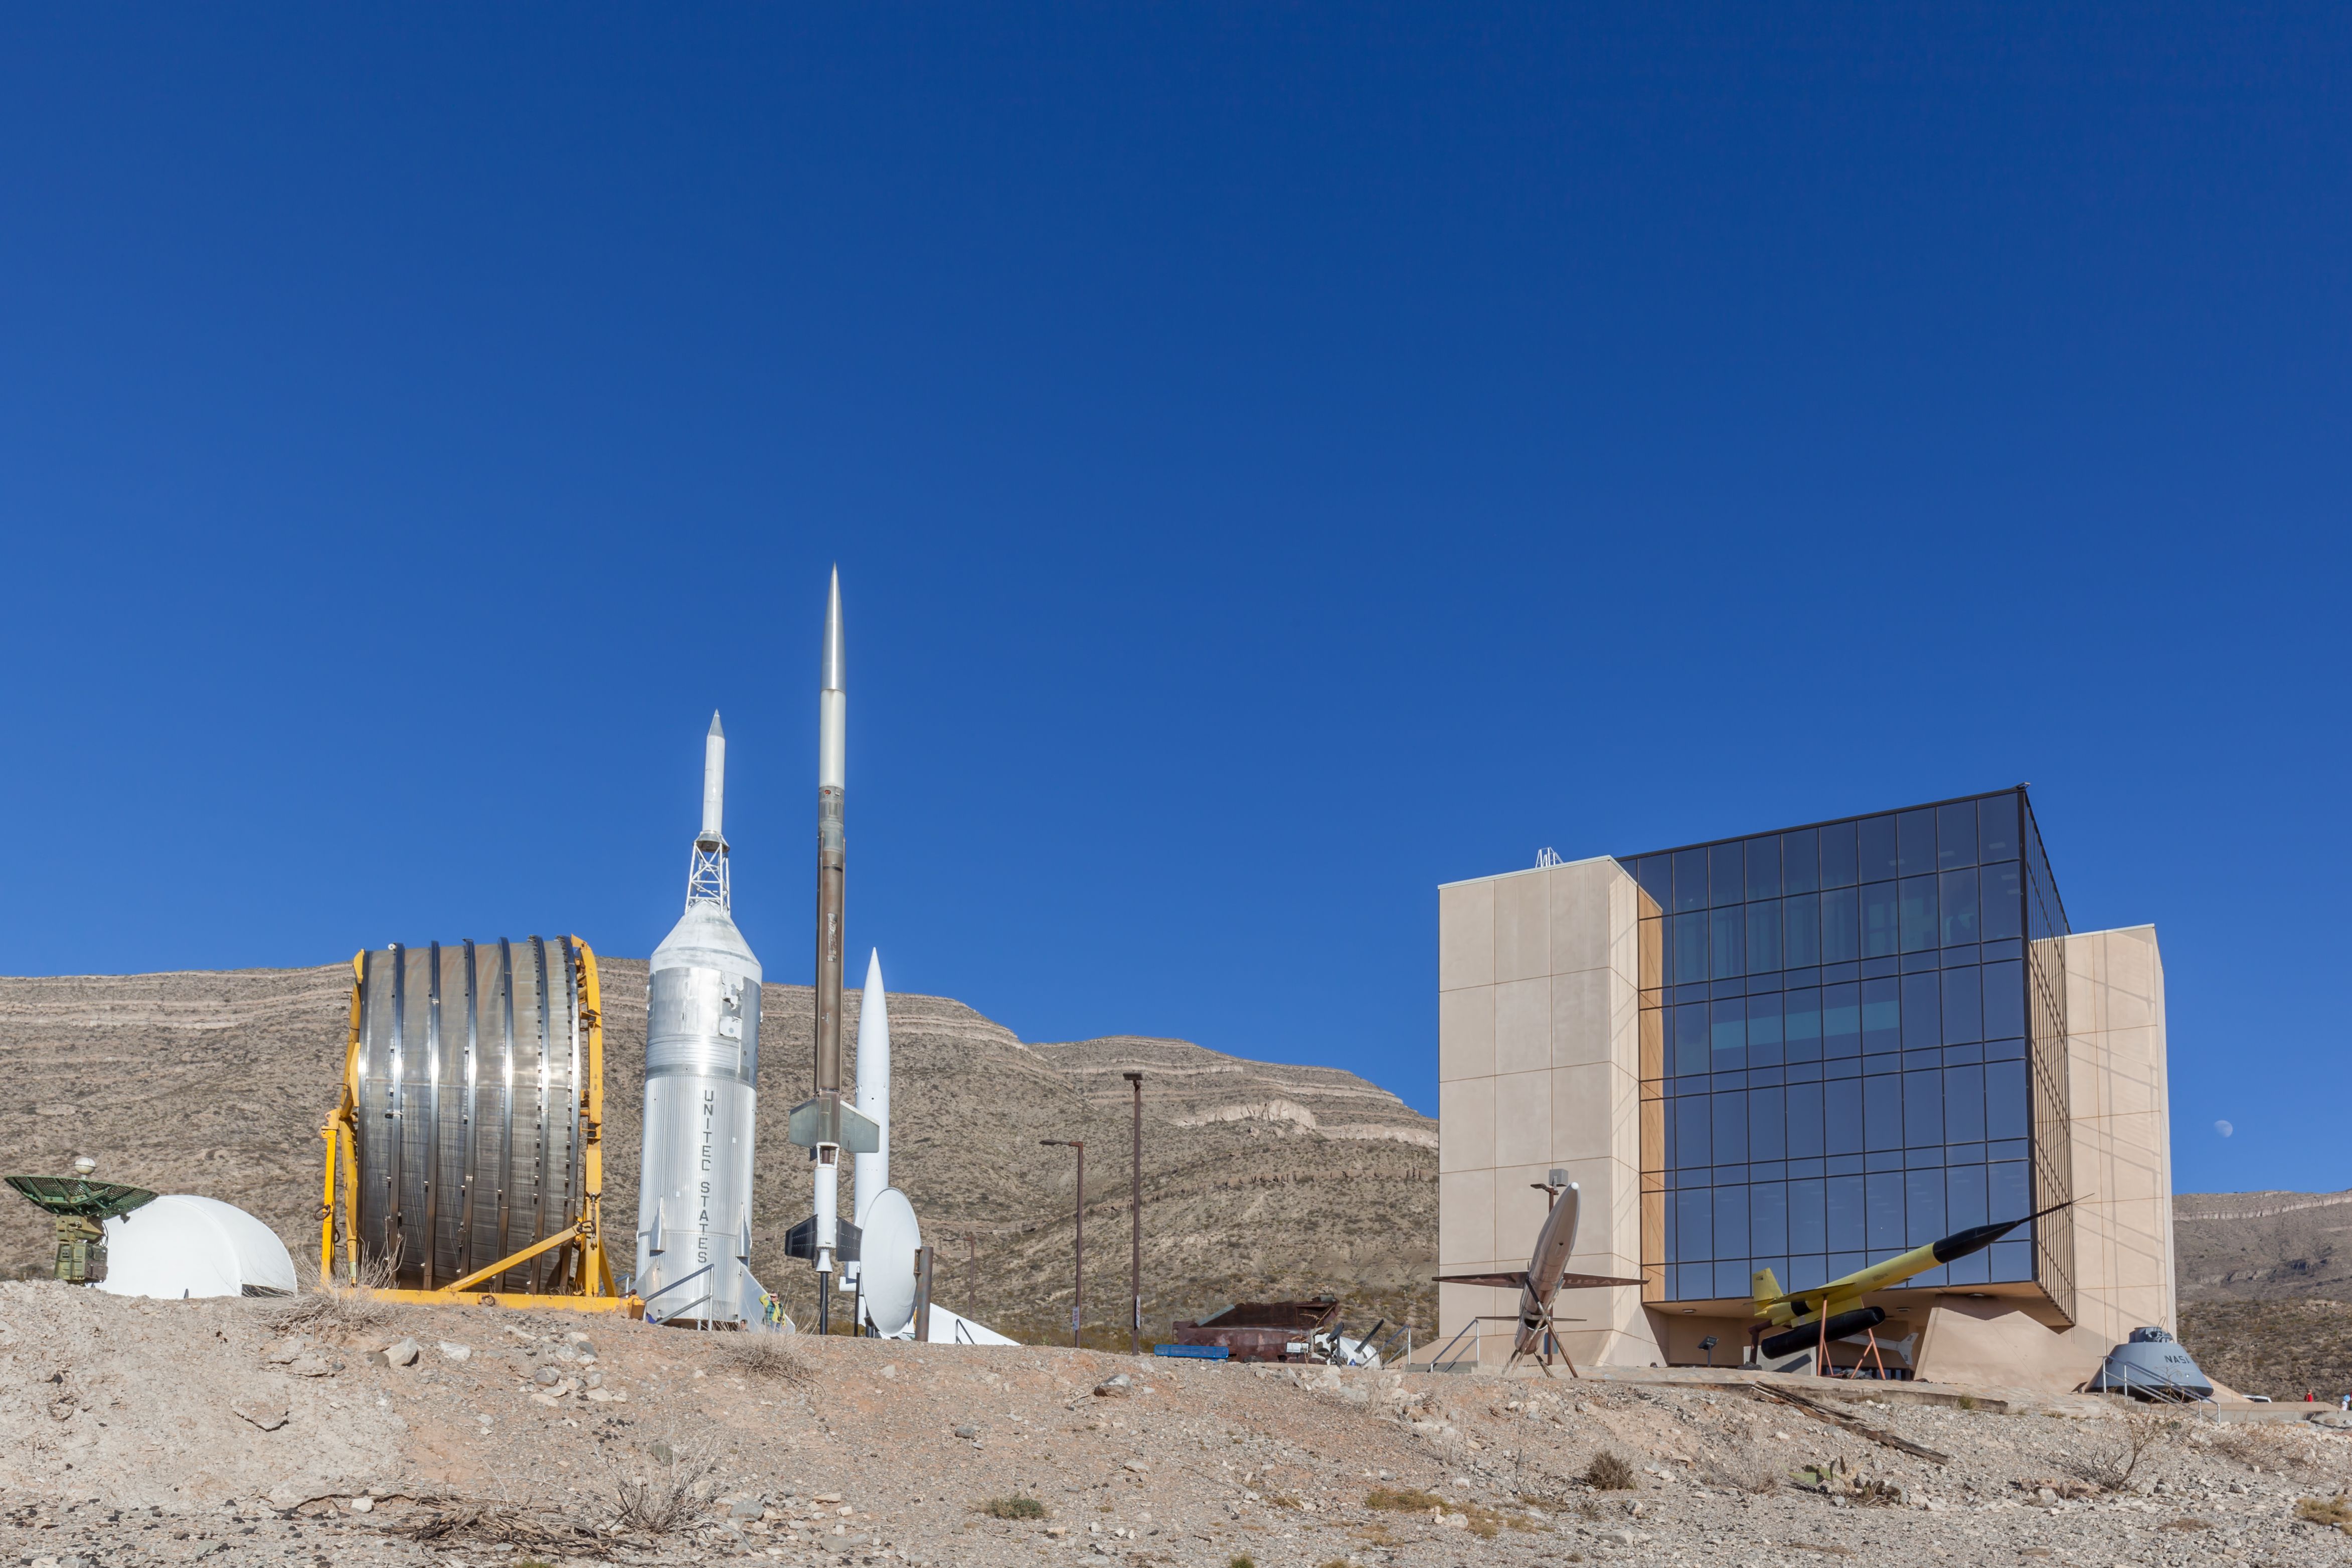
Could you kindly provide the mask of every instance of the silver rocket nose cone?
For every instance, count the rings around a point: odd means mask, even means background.
[[[724,733],[720,724],[719,711],[714,710],[713,716],[709,729],[707,733],[709,737],[724,738]]]
[[[833,571],[825,622],[822,668],[821,690],[845,690],[845,647],[842,625],[841,598],[837,565]]]

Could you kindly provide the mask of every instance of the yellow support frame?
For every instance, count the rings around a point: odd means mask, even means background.
[[[602,1228],[604,1072],[601,988],[593,949],[576,936],[572,937],[589,1063],[582,1093],[583,1187],[582,1209],[570,1227],[446,1286],[427,1290],[386,1289],[371,1292],[383,1299],[444,1304],[471,1303],[594,1312],[619,1312],[641,1319],[644,1302],[634,1294],[623,1295],[616,1287]],[[355,955],[341,1092],[320,1134],[325,1144],[320,1253],[321,1274],[356,1286],[360,1279],[357,1211],[358,1080],[364,954]],[[566,1244],[580,1247],[582,1290],[546,1293],[476,1291],[471,1287]]]

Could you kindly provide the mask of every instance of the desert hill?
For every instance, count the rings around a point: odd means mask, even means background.
[[[1032,1043],[950,998],[892,995],[894,1180],[909,1193],[941,1258],[938,1299],[1027,1341],[1067,1335],[1071,1296],[1074,1159],[1038,1138],[1081,1138],[1087,1144],[1086,1312],[1089,1343],[1125,1345],[1129,1251],[1130,1092],[1122,1071],[1145,1073],[1144,1310],[1148,1333],[1235,1299],[1332,1291],[1374,1313],[1431,1324],[1435,1233],[1435,1124],[1378,1087],[1342,1071],[1246,1061],[1181,1040],[1118,1037],[1069,1043]],[[13,1088],[0,1106],[0,1140],[9,1169],[61,1170],[77,1153],[94,1155],[107,1178],[220,1197],[259,1215],[301,1256],[316,1254],[322,1123],[340,1080],[351,970],[339,964],[319,968],[0,979],[0,1072]],[[807,1212],[809,1184],[801,1155],[784,1140],[785,1113],[809,1092],[812,995],[806,987],[769,985],[762,990],[761,1145],[767,1157],[755,1180],[754,1269],[805,1322],[814,1301],[806,1269],[781,1258],[782,1233]],[[620,1239],[635,1233],[646,964],[606,957],[607,1226]],[[0,1271],[46,1273],[47,1223],[29,1205],[0,1206]],[[845,998],[853,1039],[861,998]]]

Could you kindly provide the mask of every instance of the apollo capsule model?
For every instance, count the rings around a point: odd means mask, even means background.
[[[722,831],[725,738],[716,713],[707,737],[702,823],[693,845],[685,912],[649,961],[647,1035],[635,1284],[647,1321],[698,1326],[737,1325],[760,1319],[762,1291],[749,1268],[761,967],[732,921],[727,845]]]

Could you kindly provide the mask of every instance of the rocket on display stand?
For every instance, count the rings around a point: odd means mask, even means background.
[[[840,1221],[837,1206],[840,1154],[879,1154],[882,1132],[875,1120],[842,1099],[842,1033],[845,861],[844,814],[845,781],[845,684],[838,570],[835,570],[830,590],[821,664],[819,758],[819,825],[813,1097],[793,1109],[789,1124],[789,1141],[810,1150],[814,1181],[814,1212],[787,1235],[787,1255],[812,1260],[818,1275],[818,1333],[828,1333],[835,1275],[858,1254],[858,1227]]]
[[[764,1292],[748,1270],[761,967],[732,921],[727,841],[722,833],[725,737],[715,712],[706,739],[702,823],[692,846],[685,913],[650,958],[640,1196],[635,1291],[645,1301],[646,1321],[703,1327],[744,1325],[758,1321]]]

